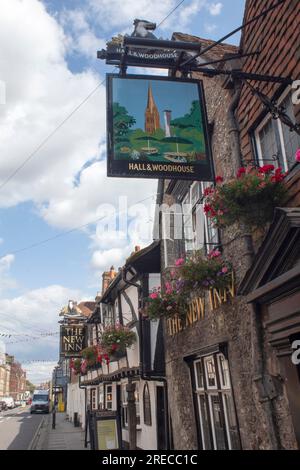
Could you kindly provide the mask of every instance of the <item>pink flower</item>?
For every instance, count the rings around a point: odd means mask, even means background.
[[[221,256],[221,252],[220,251],[216,249],[216,250],[211,251],[208,255],[209,260],[210,259],[212,258],[216,258],[220,256]]]
[[[156,292],[154,292],[150,294],[150,298],[153,299],[153,300],[158,298],[158,293]]]
[[[223,177],[219,176],[217,176],[215,180],[217,184],[220,183],[222,183],[224,181]]]
[[[165,284],[166,294],[171,294],[173,289],[172,290],[172,286],[170,282],[166,282]]]
[[[226,274],[227,272],[228,274],[228,268],[227,267],[223,267],[222,269],[222,273]]]
[[[295,158],[296,162],[300,162],[300,149],[298,149],[295,155]]]
[[[175,264],[177,267],[183,265],[185,261],[184,260],[183,258],[180,258],[176,260]]]

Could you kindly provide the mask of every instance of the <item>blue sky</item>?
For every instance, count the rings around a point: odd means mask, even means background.
[[[118,268],[136,244],[144,243],[134,228],[131,235],[118,239],[112,226],[108,227],[108,235],[97,236],[95,224],[37,247],[13,254],[18,250],[99,218],[103,212],[103,204],[118,205],[118,195],[128,196],[129,205],[148,197],[147,207],[149,211],[142,220],[151,227],[151,213],[149,205],[156,192],[156,181],[128,181],[106,178],[105,147],[106,132],[105,121],[105,85],[96,90],[89,99],[0,191],[0,332],[36,330],[39,325],[45,330],[52,331],[57,328],[58,310],[72,298],[76,300],[94,298],[100,288],[101,272],[113,264]],[[0,160],[2,181],[10,175],[64,119],[80,103],[90,94],[112,69],[96,58],[96,54],[114,34],[131,33],[133,18],[140,17],[159,23],[179,2],[174,0],[139,0],[43,0],[5,0],[1,6],[0,29],[0,43],[6,45],[2,48],[0,61],[1,79],[6,84],[7,100],[5,105],[0,105]],[[174,30],[210,39],[218,39],[241,24],[243,18],[244,0],[186,0],[156,33],[159,37],[170,38]],[[21,343],[7,346],[8,351],[15,354],[22,361],[33,359],[51,359],[57,355],[58,342]],[[50,369],[32,366],[29,376],[34,380],[45,379]],[[227,42],[238,44],[239,34]]]

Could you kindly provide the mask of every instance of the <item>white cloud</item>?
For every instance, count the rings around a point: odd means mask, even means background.
[[[216,16],[220,14],[223,7],[223,4],[220,2],[216,3],[211,3],[207,5],[209,12],[212,16]]]
[[[75,289],[71,289],[58,285],[52,285],[38,289],[30,290],[22,295],[12,298],[0,298],[0,312],[1,332],[35,336],[42,332],[59,332],[59,312],[63,306],[67,304],[69,299],[73,299],[79,302],[89,298],[80,291]],[[25,368],[29,368],[28,360],[58,361],[59,335],[38,338],[34,339],[23,337],[13,337],[8,340],[6,344],[6,349],[9,354],[13,354],[17,360],[24,363]],[[49,367],[40,363],[35,363],[30,365],[34,374],[48,371]],[[42,380],[47,380],[47,376]],[[52,370],[53,366],[49,368]]]
[[[2,181],[6,179],[81,101],[96,87],[100,80],[93,72],[71,73],[65,60],[66,50],[66,38],[60,26],[46,11],[41,2],[34,0],[23,2],[16,0],[10,0],[1,11],[0,22],[0,43],[7,45],[1,52],[0,64],[1,78],[7,83],[7,105],[1,108],[0,123],[1,127],[0,140],[2,155],[0,166]],[[73,183],[73,178],[88,160],[99,156],[99,143],[105,141],[105,90],[102,86],[63,126],[32,159],[0,192],[0,205],[9,206],[31,199],[38,204],[49,200],[52,196],[62,195]]]
[[[39,362],[27,363],[22,366],[26,372],[26,376],[29,381],[38,387],[42,383],[51,380],[53,370],[57,363],[58,362],[51,362],[43,363]]]
[[[172,10],[178,5],[178,0],[153,0],[150,2],[147,0],[124,0],[121,2],[118,0],[101,0],[101,3],[97,0],[87,0],[88,5],[91,10],[94,20],[96,20],[99,26],[104,32],[113,30],[117,33],[125,32],[130,34],[133,30],[132,20],[136,18],[146,19],[157,23],[158,24],[167,17]],[[187,4],[183,4],[167,19],[160,25],[160,30],[169,32],[174,30],[178,31],[184,28],[193,20],[195,15],[206,5],[207,0],[192,0]]]
[[[15,256],[11,254],[10,254],[0,258],[0,294],[10,289],[14,289],[17,285],[16,281],[11,277],[9,272],[12,264],[15,260]]]
[[[97,37],[92,29],[90,24],[87,20],[87,10],[82,10],[77,9],[73,10],[63,10],[63,11],[59,18],[60,22],[68,36],[68,54],[77,53],[90,58],[95,59],[97,50],[105,48],[106,41],[102,38]]]

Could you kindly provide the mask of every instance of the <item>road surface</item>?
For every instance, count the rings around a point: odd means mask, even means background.
[[[25,408],[19,407],[12,410],[2,411],[0,413],[0,450],[27,450],[34,436],[41,421],[45,415],[41,414],[30,414],[30,407],[26,406]]]

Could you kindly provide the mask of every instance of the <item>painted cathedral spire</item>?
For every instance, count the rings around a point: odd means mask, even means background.
[[[157,106],[156,106],[153,95],[152,90],[151,84],[149,84],[148,91],[148,95],[147,106],[145,112],[145,132],[152,134],[157,130],[160,129],[160,118]]]

